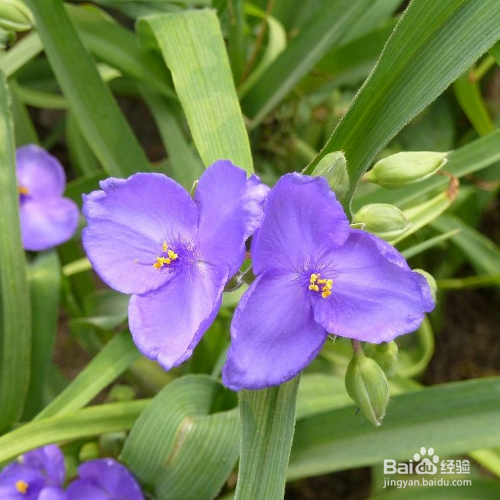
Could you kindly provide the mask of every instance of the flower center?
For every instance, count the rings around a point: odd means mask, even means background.
[[[19,195],[21,195],[28,196],[30,192],[28,188],[24,186],[18,186],[18,191]]]
[[[167,266],[171,265],[172,261],[178,259],[178,254],[171,249],[169,249],[167,242],[162,242],[162,251],[160,255],[156,259],[153,265],[157,270],[161,270],[165,265]]]
[[[20,480],[16,482],[15,486],[17,491],[23,495],[27,494],[28,489],[29,485],[25,481],[21,480]]]
[[[332,292],[331,291],[333,284],[333,279],[322,279],[320,273],[314,273],[310,275],[310,276],[308,289],[315,292],[321,293],[321,298],[326,298],[330,296]]]

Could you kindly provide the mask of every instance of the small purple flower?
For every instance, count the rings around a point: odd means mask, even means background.
[[[399,335],[411,332],[418,328],[425,314],[434,308],[429,286],[423,276],[411,271],[404,258],[389,244],[366,232],[351,229],[341,206],[323,178],[289,174],[281,178],[269,194],[261,227],[253,237],[252,248],[253,268],[257,278],[242,298],[235,313],[231,328],[232,342],[223,371],[223,382],[233,390],[258,389],[280,384],[294,377],[317,356],[330,333],[372,343],[392,340]]]
[[[83,211],[89,225],[83,230],[83,243],[88,257],[97,273],[110,287],[127,294],[133,294],[129,306],[129,324],[135,343],[144,355],[159,362],[167,370],[187,359],[216,316],[221,303],[223,289],[229,278],[236,273],[244,258],[246,238],[259,226],[268,189],[255,175],[248,179],[245,172],[228,161],[221,160],[209,167],[200,178],[193,200],[187,191],[169,177],[154,173],[138,173],[125,180],[110,178],[101,183],[102,191],[96,191],[85,197]]]
[[[65,478],[65,466],[64,457],[60,449],[55,445],[49,445],[27,453],[19,458],[18,461],[6,467],[0,474],[0,500],[65,500],[66,496],[61,487]]]
[[[65,188],[66,180],[64,170],[57,159],[38,146],[34,145],[27,145],[17,149],[17,175],[20,204],[20,216],[22,240],[24,248],[31,251],[42,251],[56,246],[70,239],[75,232],[78,225],[79,211],[77,205],[71,200],[62,196]]]
[[[68,500],[144,500],[144,497],[138,484],[134,477],[125,466],[111,458],[94,460],[81,464],[78,468],[78,478],[71,483],[67,490],[67,496]]]

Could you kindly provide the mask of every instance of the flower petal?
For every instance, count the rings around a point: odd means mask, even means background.
[[[267,268],[287,269],[295,271],[305,263],[318,259],[329,248],[341,245],[348,238],[349,222],[340,204],[324,178],[304,176],[299,174],[287,174],[281,178],[269,194],[266,204],[264,218],[258,231],[254,236],[252,244],[252,256],[254,272],[259,275]]]
[[[228,263],[231,269],[230,276],[237,271],[244,258],[244,242],[255,230],[259,225],[263,215],[263,207],[269,188],[261,183],[257,176],[252,176],[249,180],[245,171],[237,167],[227,160],[219,160],[209,167],[200,178],[194,197],[200,213],[199,229],[201,254],[205,260],[213,264]]]
[[[30,197],[41,198],[56,198],[61,197],[65,189],[66,179],[64,169],[57,159],[42,148],[34,144],[30,144],[17,149],[16,156],[18,185],[27,188]]]
[[[67,489],[67,500],[111,500],[111,496],[92,480],[88,479],[82,479],[78,478],[69,485]]]
[[[23,455],[22,464],[43,471],[51,482],[57,484],[61,484],[65,481],[66,469],[64,456],[60,448],[56,445],[48,445],[29,452]]]
[[[231,345],[222,374],[224,384],[233,390],[250,389],[259,389],[280,384],[294,377],[313,360],[321,349],[327,337],[326,330],[315,322],[311,306],[305,291],[289,274],[271,270],[259,276],[242,298],[235,313],[231,327]]]
[[[345,337],[375,343],[392,340],[397,336],[415,331],[423,320],[424,311],[430,311],[428,299],[422,294],[423,286],[420,275],[411,271],[395,254],[396,250],[389,250],[389,245],[362,231],[352,230],[344,246],[331,251],[324,273],[326,277],[333,279],[332,295],[325,299],[318,295],[313,297],[314,314],[316,321],[330,332]]]
[[[23,247],[27,250],[34,251],[42,251],[56,246],[69,240],[73,235],[78,227],[79,213],[77,205],[71,200],[67,198],[56,198],[34,199],[33,198],[21,203],[20,208],[20,218]]]
[[[220,306],[223,289],[228,277],[228,269],[221,267],[204,264],[198,267],[194,266],[178,274],[167,284],[161,288],[145,295],[132,295],[129,307],[129,325],[135,342],[140,351],[146,356],[157,361],[167,370],[181,363],[191,356],[193,350],[214,319]]]
[[[151,173],[138,173],[125,180],[110,178],[100,184],[103,191],[96,191],[84,197],[83,211],[89,225],[84,229],[82,238],[84,247],[88,257],[96,271],[106,284],[123,293],[134,293],[141,294],[158,288],[171,279],[172,274],[154,268],[153,264],[161,251],[162,242],[189,241],[196,244],[198,216],[196,206],[187,192],[173,180],[161,174]]]
[[[38,496],[37,500],[67,500],[67,496],[65,491],[61,488],[57,487],[47,487],[42,490]]]
[[[132,474],[125,466],[113,459],[108,458],[106,459],[99,459],[85,462],[78,467],[79,480],[75,481],[68,489],[69,500],[98,500],[105,499],[144,500],[144,497],[136,480]],[[99,496],[92,487],[92,483],[100,488],[98,490],[107,492],[105,496]],[[84,496],[82,492],[86,492],[88,496]],[[81,484],[74,486],[74,484],[80,482]]]

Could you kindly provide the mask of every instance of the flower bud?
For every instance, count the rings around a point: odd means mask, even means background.
[[[383,342],[380,344],[370,344],[365,351],[366,355],[377,362],[377,363],[382,369],[388,378],[392,378],[396,372],[398,364],[398,347],[395,341],[390,342]]]
[[[387,379],[385,374],[376,361],[367,357],[361,352],[355,353],[347,368],[345,382],[346,389],[349,395],[359,407],[366,418],[375,425],[379,426],[385,414],[386,407],[389,399],[389,388]]]
[[[99,458],[100,454],[99,451],[99,447],[96,442],[88,442],[82,446],[79,452],[78,457],[80,462],[82,462]]]
[[[126,401],[130,401],[134,399],[136,395],[135,391],[132,387],[127,385],[118,384],[113,386],[109,394],[108,399],[110,401],[122,402]]]
[[[341,151],[337,151],[325,155],[319,162],[313,172],[312,176],[321,176],[325,178],[333,191],[335,193],[338,200],[342,201],[346,195],[349,189],[349,177],[347,169],[347,161],[343,152]]]
[[[436,302],[436,298],[437,286],[436,282],[433,276],[429,273],[421,269],[414,269],[413,271],[420,274],[425,277],[429,285],[431,292],[433,301]]]
[[[439,170],[447,161],[447,153],[435,152],[401,152],[385,158],[376,163],[374,167],[366,174],[366,179],[388,189],[393,189],[402,187],[425,179]]]
[[[363,223],[365,230],[387,240],[393,239],[406,232],[410,225],[402,211],[398,208],[389,204],[378,203],[376,204],[369,204],[362,207],[353,217],[353,223]]]
[[[8,31],[15,31],[17,32],[30,30],[34,23],[33,17],[31,12],[21,0],[2,0],[0,3],[0,27]]]

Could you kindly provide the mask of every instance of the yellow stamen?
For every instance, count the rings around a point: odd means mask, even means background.
[[[323,279],[319,277],[322,275],[318,274],[311,274],[310,279],[310,284],[308,289],[315,292],[321,292],[322,298],[327,298],[333,293],[331,292],[333,285],[333,279]]]
[[[21,195],[29,195],[29,189],[26,187],[22,186],[18,186],[18,193]]]
[[[172,250],[168,249],[168,245],[165,241],[162,244],[162,253],[166,253],[169,257],[158,256],[153,264],[153,267],[159,270],[163,268],[166,265],[171,265],[172,261],[178,259],[178,254]]]
[[[16,482],[15,486],[17,491],[22,494],[24,495],[27,493],[29,485],[25,481],[21,480],[20,480]]]

